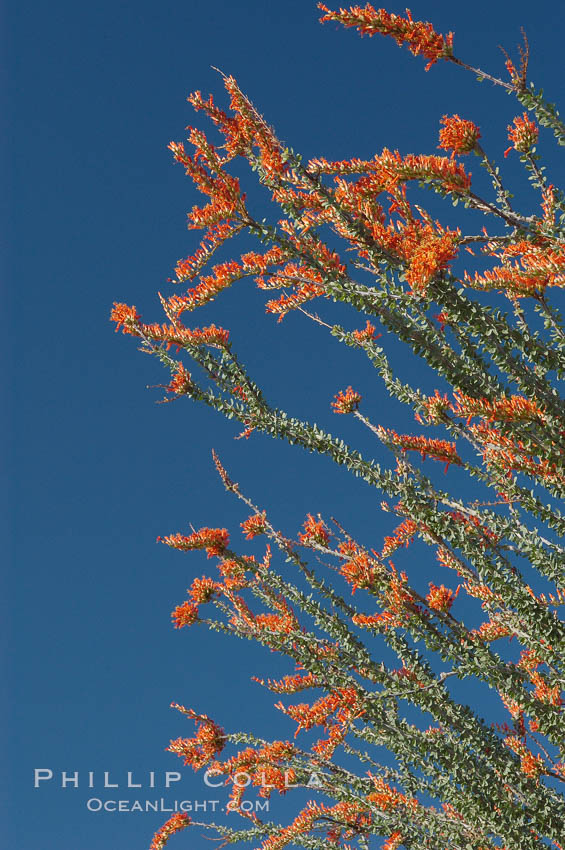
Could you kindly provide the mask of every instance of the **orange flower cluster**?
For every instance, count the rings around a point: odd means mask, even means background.
[[[503,265],[484,272],[482,276],[476,273],[473,279],[465,274],[465,282],[476,288],[485,290],[496,289],[507,292],[516,297],[534,296],[544,292],[545,288],[551,286],[565,287],[565,250],[563,246],[551,247],[544,241],[531,242],[523,240],[511,245],[506,246],[502,249],[495,245],[488,245],[487,250],[490,255],[502,260]],[[520,263],[511,264],[510,260],[517,257]]]
[[[239,214],[246,214],[238,179],[226,173],[222,167],[222,162],[215,150],[201,131],[190,128],[189,139],[195,149],[194,158],[187,155],[183,143],[171,142],[168,147],[172,151],[175,160],[184,166],[186,172],[200,192],[210,197],[210,202],[203,207],[194,206],[188,217],[190,228],[207,228],[210,240],[214,239],[213,227],[221,222],[229,222]]]
[[[362,708],[359,696],[355,688],[340,688],[321,698],[311,705],[307,703],[285,707],[281,702],[275,706],[296,721],[298,725],[295,736],[302,730],[308,730],[316,726],[323,726],[327,728],[331,724],[334,713],[338,722],[345,723],[353,718],[361,716],[364,712]]]
[[[520,658],[517,664],[518,667],[529,672],[536,670],[536,668],[542,664],[541,659],[537,656],[533,650],[523,650],[520,655]]]
[[[526,775],[537,780],[539,776],[545,773],[545,766],[541,756],[534,756],[522,741],[514,735],[510,735],[504,739],[504,743],[520,757],[520,767],[522,772]]]
[[[267,687],[273,692],[281,694],[294,694],[306,689],[318,687],[320,683],[315,675],[311,673],[303,674],[288,675],[279,681],[268,679],[267,681],[254,678],[254,680]]]
[[[410,11],[406,10],[406,18],[387,12],[383,9],[377,10],[368,3],[364,7],[352,6],[348,9],[341,8],[335,12],[327,8],[322,2],[317,5],[325,13],[319,21],[324,22],[332,21],[341,23],[346,27],[355,27],[360,33],[372,36],[377,33],[392,37],[399,46],[406,45],[413,55],[421,55],[428,60],[426,71],[440,59],[447,59],[452,55],[453,33],[444,36],[435,32],[432,23],[420,21],[413,21]]]
[[[464,277],[465,283],[476,289],[487,291],[495,290],[501,292],[507,293],[512,297],[525,297],[537,295],[545,287],[545,282],[536,275],[526,274],[515,267],[496,267],[491,270],[485,270],[481,276],[477,271],[472,279],[465,270]]]
[[[435,228],[429,223],[422,224],[416,220],[405,225],[402,231],[401,253],[407,264],[406,278],[415,293],[425,295],[429,284],[439,271],[446,269],[451,261],[457,256],[459,233],[455,231],[443,230],[439,225]]]
[[[217,327],[213,324],[207,327],[191,329],[185,327],[178,321],[174,324],[144,324],[140,322],[141,317],[136,311],[135,307],[115,303],[110,318],[116,322],[116,332],[122,326],[123,333],[164,343],[168,350],[172,344],[180,348],[188,344],[198,345],[205,344],[222,348],[227,346],[229,339],[229,331]]]
[[[206,550],[208,557],[217,556],[221,556],[224,552],[229,542],[229,532],[225,529],[203,527],[189,536],[184,536],[179,533],[162,538],[158,536],[157,541],[184,551],[204,549]]]
[[[393,152],[385,148],[380,156],[375,156],[373,168],[382,189],[389,191],[394,190],[398,183],[414,180],[426,182],[433,181],[438,181],[446,191],[464,195],[469,189],[471,184],[471,175],[466,173],[463,164],[445,156],[408,154],[404,157],[397,151]]]
[[[299,630],[299,624],[294,613],[288,605],[285,600],[281,598],[277,604],[279,614],[270,613],[264,614],[259,614],[254,617],[253,624],[254,628],[260,631],[264,630],[272,633],[289,634]]]
[[[482,641],[490,642],[507,637],[512,633],[509,627],[495,620],[491,620],[484,623],[477,629],[471,630],[471,635]]]
[[[548,685],[543,676],[537,672],[531,672],[530,678],[534,686],[534,697],[538,700],[545,703],[557,706],[563,705],[563,700],[561,696],[561,691],[558,685],[552,687]]]
[[[482,424],[471,426],[470,430],[473,435],[483,446],[483,458],[487,465],[500,469],[506,473],[521,472],[550,485],[563,485],[565,481],[565,466],[544,459],[538,460],[527,454],[522,441],[515,440],[503,434],[498,430]]]
[[[382,429],[387,439],[392,445],[400,447],[403,451],[412,450],[420,452],[423,459],[430,457],[436,460],[446,463],[446,468],[451,464],[461,465],[462,462],[457,453],[455,444],[444,440],[422,437],[424,436],[400,435],[389,429]]]
[[[425,294],[428,284],[438,272],[446,268],[457,253],[460,235],[458,231],[445,230],[420,211],[423,220],[417,219],[407,199],[404,183],[409,180],[439,182],[446,191],[466,192],[470,181],[460,164],[445,157],[419,157],[412,155],[403,158],[399,153],[386,150],[380,155],[375,157],[368,175],[353,183],[337,178],[336,200],[357,219],[367,234],[362,236],[337,217],[332,222],[335,229],[357,249],[361,257],[369,257],[368,243],[376,244],[380,251],[406,268],[406,277],[414,292]],[[376,194],[388,191],[394,200],[390,212],[399,211],[400,219],[386,223],[384,211],[375,201]]]
[[[319,740],[311,746],[311,751],[323,759],[328,760],[332,759],[336,749],[342,744],[346,736],[346,724],[338,724],[334,725],[330,725],[328,731],[328,738]]]
[[[218,565],[218,570],[224,581],[224,587],[228,590],[238,590],[244,587],[247,587],[249,583],[245,575],[245,563],[249,564],[249,569],[257,569],[260,567],[267,569],[269,565],[270,553],[269,547],[267,547],[267,553],[262,564],[259,564],[252,555],[244,555],[240,561],[233,558],[222,559]]]
[[[237,280],[243,277],[245,273],[241,265],[234,261],[228,261],[211,267],[213,274],[201,278],[197,286],[188,290],[186,294],[181,296],[174,295],[166,301],[166,311],[177,319],[185,311],[190,311],[211,301],[221,292]]]
[[[366,327],[362,330],[354,330],[353,335],[354,339],[359,343],[365,343],[363,342],[373,341],[381,337],[383,334],[376,334],[376,329],[374,325],[367,320]]]
[[[310,174],[337,174],[341,175],[362,174],[371,171],[374,166],[374,160],[361,160],[357,158],[352,158],[348,160],[334,161],[329,161],[322,157],[318,158],[314,158],[308,161],[307,169]]]
[[[315,520],[311,514],[308,514],[307,519],[304,523],[304,533],[299,533],[299,542],[303,545],[319,544],[327,547],[329,544],[329,535],[322,520]]]
[[[220,584],[207,577],[203,576],[202,578],[194,580],[189,590],[190,597],[198,604],[205,604],[219,592],[221,588]]]
[[[179,363],[175,372],[171,380],[167,386],[165,391],[179,395],[185,394],[189,392],[191,387],[191,376],[182,363]]]
[[[436,388],[434,396],[430,396],[424,399],[423,403],[424,409],[424,416],[427,422],[434,424],[441,424],[444,420],[445,413],[450,409],[450,404],[446,394],[441,395]],[[417,421],[422,422],[422,415],[416,414]]]
[[[469,191],[471,176],[466,174],[463,165],[452,158],[435,156],[408,155],[404,157],[397,151],[392,152],[386,148],[367,165],[366,175],[352,183],[341,177],[336,178],[335,200],[358,221],[358,226],[363,228],[365,235],[359,235],[359,229],[353,230],[348,222],[335,214],[331,221],[333,227],[359,251],[360,256],[368,257],[368,242],[378,245],[384,254],[396,259],[407,266],[414,281],[424,289],[427,281],[439,270],[446,267],[456,254],[460,232],[445,230],[436,221],[435,228],[430,218],[419,209],[423,222],[418,220],[406,197],[406,183],[412,180],[439,184],[444,191],[460,194]],[[393,202],[389,212],[398,211],[402,220],[386,222],[385,212],[375,199],[383,191],[389,192]],[[424,262],[429,269],[425,274],[421,267]]]
[[[191,823],[191,819],[189,815],[185,813],[176,812],[154,835],[149,850],[163,850],[169,839],[172,835],[186,828]]]
[[[279,850],[291,843],[298,844],[298,838],[311,830],[318,819],[331,823],[339,824],[339,829],[337,826],[328,831],[327,840],[333,843],[342,830],[345,837],[353,837],[371,824],[371,818],[368,808],[361,803],[338,803],[334,806],[327,806],[310,801],[306,807],[291,824],[273,835],[262,843],[262,850]],[[345,848],[349,848],[346,843]]]
[[[404,807],[413,811],[418,805],[417,800],[413,798],[411,799],[394,788],[392,788],[380,777],[371,776],[376,791],[371,792],[367,797],[375,806],[385,812],[400,807]]]
[[[557,200],[555,192],[555,188],[552,184],[542,191],[542,207],[544,223],[550,227],[554,226],[555,214],[557,207]]]
[[[270,596],[269,603],[279,613],[264,613],[255,615],[251,610],[244,599],[229,593],[228,597],[232,603],[235,610],[230,623],[238,627],[244,626],[257,636],[262,632],[274,634],[292,634],[300,629],[296,616],[286,600],[283,596]],[[249,582],[242,583],[238,586],[247,586]]]
[[[450,550],[443,546],[439,546],[436,553],[437,561],[443,566],[449,569],[455,569],[458,573],[460,569],[460,565],[457,559],[450,551]]]
[[[474,398],[465,395],[458,389],[454,394],[457,403],[448,407],[455,416],[467,418],[467,425],[473,417],[480,417],[490,422],[497,421],[507,422],[536,421],[544,421],[544,413],[537,403],[523,397],[514,395],[507,398],[499,398],[492,401],[481,398]]]
[[[407,619],[413,615],[418,609],[414,603],[412,595],[407,586],[407,576],[403,571],[399,575],[391,561],[391,572],[387,589],[384,594],[384,607],[382,613],[370,615],[354,614],[352,618],[353,622],[360,627],[377,627],[384,626],[385,630],[391,627],[396,627],[405,625]]]
[[[131,333],[137,326],[141,318],[141,317],[137,312],[135,306],[131,306],[121,303],[114,302],[110,317],[111,321],[116,322],[116,333],[122,326],[124,333]]]
[[[229,590],[236,590],[247,586],[248,582],[245,575],[245,568],[240,562],[233,559],[226,559],[219,562],[218,569],[224,581],[224,586]]]
[[[457,154],[468,154],[474,149],[478,140],[481,136],[480,130],[473,122],[462,119],[456,114],[451,117],[445,116],[440,120],[443,126],[439,134],[439,147],[448,150],[452,151]]]
[[[288,249],[275,245],[262,254],[255,252],[248,252],[240,257],[244,269],[247,274],[256,274],[262,276],[268,273],[269,269],[284,262],[289,258]]]
[[[322,274],[310,265],[290,262],[281,269],[270,273],[267,281],[262,277],[256,278],[257,285],[263,289],[277,289],[293,286],[295,290],[289,294],[284,294],[279,298],[268,301],[266,306],[267,312],[279,314],[279,322],[290,311],[315,298],[325,294]],[[284,220],[280,222],[282,230],[286,232],[298,255],[308,253],[318,268],[324,268],[327,274],[343,275],[346,269],[338,254],[330,250],[318,239],[309,239],[306,231],[310,225],[303,221],[302,232],[298,234],[296,226],[288,220]]]
[[[396,528],[391,536],[386,536],[381,554],[382,559],[387,557],[399,548],[403,546],[408,546],[413,540],[419,526],[416,522],[410,519],[406,519]]]
[[[272,299],[267,302],[266,307],[266,312],[280,315],[278,321],[281,321],[289,312],[318,297],[324,295],[325,291],[323,287],[318,283],[304,283],[297,287],[294,293],[281,295],[278,299]],[[321,281],[321,276],[316,273],[316,277]]]
[[[389,836],[383,845],[382,850],[396,850],[402,844],[403,838],[401,832],[395,831]]]
[[[266,512],[262,512],[251,516],[240,525],[245,535],[245,539],[250,540],[264,533],[266,529],[265,519],[266,521]]]
[[[289,826],[278,830],[262,843],[262,850],[280,850],[291,843],[296,843],[296,839],[300,836],[310,831],[317,819],[321,817],[325,807],[310,801],[307,806],[294,820]]]
[[[214,757],[224,749],[226,741],[225,731],[205,715],[198,715],[192,710],[176,704],[171,705],[197,723],[197,731],[194,738],[179,738],[171,742],[167,750],[176,754],[184,759],[184,764],[192,766],[195,771],[210,763]]]
[[[518,721],[519,727],[522,734],[524,729],[523,722],[523,712],[519,703],[512,698],[500,692],[498,693],[504,705],[509,712],[514,721]]]
[[[235,157],[241,155],[245,156],[248,151],[248,140],[242,131],[241,122],[238,115],[228,117],[225,112],[214,104],[213,96],[209,95],[208,100],[204,100],[200,91],[195,91],[189,95],[188,100],[196,111],[204,111],[207,115],[220,130],[225,138],[223,163],[227,163]]]
[[[180,628],[194,624],[198,619],[198,606],[186,600],[182,605],[176,607],[173,611],[171,615],[175,628]]]
[[[487,603],[493,602],[497,597],[495,593],[487,585],[468,582],[464,584],[464,588],[468,595],[481,600],[483,609],[485,608]]]
[[[342,414],[347,414],[356,411],[363,397],[349,386],[345,392],[341,391],[334,397],[335,401],[331,403],[335,413]]]
[[[268,176],[275,177],[285,172],[287,166],[284,159],[283,148],[272,130],[240,89],[232,76],[225,78],[225,86],[231,97],[230,107],[235,113],[239,139],[236,143],[245,144],[247,149],[247,156],[254,145],[257,149],[262,169]]]
[[[292,189],[286,186],[275,186],[272,193],[272,200],[277,203],[284,209],[291,209],[296,217],[300,211],[299,230],[303,235],[315,227],[332,221],[335,213],[329,208],[325,208],[323,197],[316,189],[309,187],[310,191],[306,192]]]
[[[208,262],[218,248],[226,241],[241,229],[241,225],[233,225],[231,222],[215,223],[209,227],[200,245],[195,254],[183,260],[179,260],[175,268],[176,282],[184,282],[188,280],[192,280]]]
[[[522,117],[519,116],[514,119],[513,124],[508,127],[508,136],[513,145],[506,150],[504,155],[507,156],[512,148],[521,153],[528,153],[537,142],[539,133],[539,129],[535,123],[528,118],[527,112],[524,112]]]
[[[225,349],[229,340],[229,331],[212,324],[208,327],[191,329],[184,327],[178,321],[175,325],[157,324],[141,325],[138,334],[134,331],[128,331],[137,336],[143,336],[166,344],[167,350],[172,344],[180,348],[187,344],[198,345],[204,344]]]
[[[286,170],[282,148],[271,130],[240,90],[232,76],[224,79],[231,98],[231,108],[237,113],[231,118],[214,105],[212,97],[206,102],[198,91],[188,98],[196,110],[204,110],[225,136],[227,156],[221,158],[203,133],[192,128],[189,139],[196,149],[193,159],[187,155],[182,144],[171,143],[170,147],[178,161],[182,163],[199,190],[210,197],[210,203],[203,209],[194,207],[189,216],[190,226],[208,228],[198,251],[192,256],[178,263],[176,269],[177,281],[193,279],[208,261],[219,246],[242,229],[248,219],[238,181],[223,170],[226,163],[235,156],[246,156],[254,164],[253,147],[259,147],[259,157],[263,171],[273,176]],[[173,296],[166,304],[168,314],[179,316],[185,310],[191,310],[209,301],[235,281],[255,271],[262,275],[269,265],[281,262],[286,253],[282,249],[275,247],[268,250],[255,269],[249,261],[253,257],[256,261],[261,255],[247,254],[248,262],[242,266],[232,261],[213,266],[211,275],[201,278],[200,283],[183,296]]]
[[[276,741],[259,749],[247,748],[224,762],[214,761],[209,772],[218,775],[223,775],[232,779],[241,773],[246,775],[246,783],[260,788],[259,796],[269,799],[274,789],[283,795],[294,782],[296,774],[291,767],[283,771],[280,766],[292,758],[296,753],[296,749],[290,742]],[[231,794],[231,807],[239,807],[246,787],[236,781]]]
[[[454,592],[443,585],[437,586],[430,582],[430,592],[427,594],[426,599],[429,607],[434,610],[448,614],[459,591],[459,588]]]
[[[344,541],[339,544],[338,549],[340,553],[349,559],[340,567],[340,573],[352,586],[353,593],[359,588],[369,588],[374,585],[378,575],[382,573],[382,568],[362,549],[357,544],[352,541]]]

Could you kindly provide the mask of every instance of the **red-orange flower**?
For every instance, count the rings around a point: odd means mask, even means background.
[[[115,330],[118,331],[120,327],[124,327],[124,332],[131,332],[131,330],[139,321],[141,317],[137,312],[135,306],[131,306],[121,303],[114,302],[110,317],[111,321],[117,322]]]
[[[269,632],[283,634],[289,634],[299,629],[299,624],[291,608],[284,598],[281,597],[276,599],[272,600],[279,613],[277,614],[273,613],[257,614],[252,620],[251,625],[260,631],[265,630]]]
[[[221,556],[228,545],[229,539],[229,535],[227,529],[211,528],[204,527],[187,537],[179,533],[161,538],[157,538],[158,542],[162,542],[172,547],[186,551],[201,549],[205,549],[209,557],[216,555]]]
[[[189,590],[190,597],[198,604],[203,604],[208,602],[215,595],[220,591],[221,585],[209,578],[203,576],[201,579],[195,578]]]
[[[352,586],[353,593],[359,588],[369,588],[375,583],[377,576],[383,571],[379,564],[352,541],[347,541],[339,544],[339,552],[349,558],[340,568],[340,572]]]
[[[331,403],[335,413],[342,414],[347,414],[356,411],[363,397],[349,386],[346,391],[340,391],[335,397],[335,401]]]
[[[426,597],[428,605],[431,609],[439,611],[447,614],[452,606],[456,596],[458,596],[459,588],[454,592],[443,585],[437,586],[430,582],[430,591]]]
[[[198,606],[186,600],[182,605],[176,607],[173,611],[171,615],[175,628],[180,628],[191,625],[198,620]]]
[[[363,712],[358,694],[353,687],[339,688],[329,694],[318,699],[313,704],[303,703],[297,705],[285,707],[279,702],[276,707],[295,720],[299,724],[294,737],[302,730],[308,730],[316,726],[327,726],[331,716],[340,710],[344,710],[348,718],[360,716]]]
[[[401,232],[402,240],[400,248],[400,252],[407,264],[406,279],[411,285],[413,292],[425,295],[429,284],[437,273],[447,268],[450,262],[458,255],[458,232],[442,229],[438,224],[435,228],[431,223],[422,224],[416,220],[405,225]]]
[[[376,777],[370,775],[375,787],[375,791],[370,793],[367,798],[370,801],[381,810],[386,811],[402,806],[412,809],[416,808],[418,804],[416,800],[409,798],[395,788],[390,786],[380,777]]]
[[[504,743],[520,757],[520,767],[522,772],[529,777],[536,779],[545,772],[545,768],[543,760],[540,755],[534,756],[522,741],[514,735],[510,735],[504,739]]]
[[[456,416],[467,418],[467,425],[474,416],[480,417],[490,422],[497,421],[515,422],[536,420],[543,421],[544,415],[542,410],[537,403],[521,396],[513,395],[507,398],[501,398],[490,401],[486,399],[467,396],[458,390],[454,393],[457,403],[449,405],[451,410]]]
[[[281,295],[278,299],[272,299],[267,302],[265,310],[269,313],[279,314],[279,322],[285,317],[288,312],[301,306],[311,300],[324,294],[324,288],[317,283],[305,283],[295,288],[297,289],[293,293]]]
[[[423,400],[424,412],[424,416],[427,421],[432,424],[439,424],[444,421],[445,413],[450,409],[450,404],[446,394],[442,395],[436,388],[434,396],[428,396]],[[421,422],[422,418],[420,414],[416,414],[416,419]]]
[[[353,336],[357,342],[362,343],[368,341],[372,341],[380,338],[383,334],[377,334],[375,326],[371,322],[367,320],[365,329],[359,330],[353,330]]]
[[[321,18],[321,22],[333,21],[342,23],[346,27],[356,27],[360,33],[372,36],[377,33],[391,36],[400,47],[405,43],[414,55],[421,55],[428,59],[427,70],[439,59],[449,57],[452,52],[453,32],[446,36],[436,33],[431,22],[413,21],[410,11],[406,10],[406,18],[387,12],[383,9],[377,10],[368,3],[364,7],[354,6],[334,12],[329,9],[322,3],[318,3],[318,7],[326,14]]]
[[[451,117],[445,116],[440,120],[443,126],[439,134],[439,143],[438,147],[452,151],[458,154],[466,154],[472,151],[481,135],[480,130],[473,122],[461,118],[456,114]]]
[[[471,635],[483,641],[490,642],[509,636],[511,632],[510,628],[502,623],[495,620],[491,620],[484,623],[477,629],[471,630]]]
[[[312,515],[308,514],[307,520],[304,523],[304,533],[299,533],[299,542],[305,545],[316,543],[325,546],[329,546],[329,535],[322,520],[316,521]]]
[[[191,376],[182,363],[179,363],[176,371],[166,388],[167,392],[174,393],[180,395],[188,392],[191,385]]]
[[[534,692],[534,697],[538,700],[542,702],[557,706],[561,706],[563,703],[561,696],[561,690],[558,685],[552,686],[548,685],[543,676],[537,672],[532,672],[530,675],[531,680],[535,687]]]
[[[527,112],[524,112],[522,117],[519,116],[514,119],[513,124],[508,126],[508,136],[512,144],[505,152],[506,157],[512,148],[521,153],[528,153],[537,142],[539,133],[539,129],[535,123],[528,118]]]
[[[446,191],[465,194],[471,186],[471,175],[466,172],[463,164],[447,156],[409,154],[403,157],[398,151],[391,151],[385,147],[380,155],[376,156],[372,167],[381,190],[392,191],[400,183],[412,180],[435,181],[441,184]]]
[[[149,850],[163,850],[169,839],[173,834],[186,828],[191,823],[191,819],[189,815],[184,813],[176,812],[154,835]]]
[[[172,707],[176,708],[188,717],[197,723],[197,731],[194,738],[179,738],[171,742],[167,750],[176,754],[184,759],[184,764],[192,766],[195,771],[209,763],[214,757],[224,749],[226,741],[225,731],[206,715],[198,715],[192,710],[173,703]]]
[[[247,585],[247,580],[245,574],[245,569],[243,565],[237,561],[232,559],[227,559],[221,561],[218,565],[218,569],[224,580],[224,585],[227,589],[236,590],[241,588]]]
[[[178,282],[192,280],[208,262],[216,250],[228,239],[241,229],[241,225],[234,225],[228,221],[211,225],[206,232],[205,236],[195,254],[183,260],[179,260],[175,269],[176,277]]]
[[[306,674],[300,674],[288,675],[279,681],[268,679],[267,682],[254,678],[254,680],[267,687],[272,691],[276,693],[293,694],[310,688],[314,688],[320,685],[319,679],[311,672]]]
[[[462,462],[457,453],[455,444],[448,441],[420,436],[406,435],[400,435],[391,429],[381,429],[383,436],[386,441],[390,440],[394,446],[400,447],[404,451],[411,450],[419,451],[424,459],[428,457],[445,462],[447,466],[454,464],[460,465]]]
[[[251,516],[240,525],[245,534],[247,540],[251,540],[256,536],[263,534],[266,530],[266,526],[265,522],[267,513],[263,512]]]
[[[412,541],[418,529],[418,524],[414,521],[410,519],[406,519],[395,529],[392,536],[386,536],[381,554],[381,558],[386,558],[400,547],[409,545]]]
[[[383,846],[382,850],[395,850],[399,847],[403,840],[401,832],[395,831],[388,838],[385,842]]]
[[[263,850],[280,850],[291,843],[296,843],[297,837],[309,832],[315,822],[322,814],[322,808],[314,802],[310,801],[305,808],[294,820],[290,825],[278,830],[263,842],[261,846]]]

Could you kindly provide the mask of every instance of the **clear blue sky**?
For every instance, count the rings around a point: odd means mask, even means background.
[[[435,153],[439,118],[455,111],[481,125],[486,150],[501,159],[506,126],[517,110],[509,98],[457,68],[439,64],[425,74],[422,62],[383,38],[362,39],[333,25],[320,26],[311,0],[231,0],[54,2],[31,1],[4,6],[4,34],[11,95],[8,114],[9,250],[4,286],[4,334],[10,416],[4,418],[10,508],[4,540],[10,540],[3,627],[9,652],[5,749],[5,790],[10,812],[1,843],[22,850],[113,850],[145,848],[167,814],[90,814],[85,804],[89,797],[210,799],[199,778],[187,773],[177,794],[163,791],[163,771],[180,769],[180,761],[163,751],[170,738],[192,733],[191,725],[167,707],[173,699],[213,715],[232,730],[248,727],[267,738],[293,734],[271,706],[274,698],[248,679],[284,671],[281,663],[259,649],[200,631],[173,631],[168,612],[183,600],[186,586],[209,567],[202,556],[184,556],[155,545],[157,535],[203,525],[225,525],[235,533],[246,514],[223,490],[211,467],[210,448],[218,448],[234,478],[291,535],[309,510],[332,513],[369,545],[379,546],[388,528],[377,508],[378,496],[327,462],[260,437],[234,442],[235,426],[192,404],[155,405],[158,393],[144,388],[166,377],[130,340],[114,335],[107,317],[113,300],[135,303],[149,321],[162,320],[156,296],[178,260],[195,250],[198,234],[185,231],[185,214],[198,199],[165,148],[170,139],[181,140],[193,114],[184,98],[194,89],[222,94],[215,66],[233,75],[281,136],[299,152],[335,159],[352,155],[369,156],[385,147]],[[352,382],[367,398],[367,412],[385,425],[410,424],[406,411],[388,403],[367,364],[294,315],[278,326],[263,314],[263,296],[248,285],[203,310],[194,323],[216,321],[231,329],[235,346],[277,403],[370,449],[367,438],[329,410],[332,394]],[[525,25],[532,48],[531,76],[555,100],[562,98],[563,17],[556,0],[411,3],[414,16],[432,20],[440,32],[454,30],[457,56],[503,74],[501,44],[512,52]],[[209,847],[198,835],[184,833],[170,847]],[[33,768],[53,769],[54,781],[33,789]],[[80,772],[80,788],[60,788],[60,771]],[[123,787],[128,769],[146,786],[138,792]],[[123,786],[115,791],[101,789],[102,770]],[[146,788],[149,770],[158,772],[155,792]],[[96,771],[96,789],[86,788],[88,770]],[[417,384],[420,374],[406,364],[403,372]],[[273,800],[273,818],[284,810]],[[402,3],[387,8],[402,14]]]

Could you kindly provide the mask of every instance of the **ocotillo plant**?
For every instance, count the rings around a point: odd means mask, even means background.
[[[162,543],[182,551],[203,550],[217,561],[217,574],[193,581],[188,597],[171,614],[176,628],[202,625],[256,641],[292,660],[295,673],[262,683],[279,696],[313,690],[310,699],[277,705],[302,730],[319,729],[320,739],[307,749],[299,741],[265,741],[247,732],[227,732],[198,707],[176,707],[197,725],[194,736],[172,741],[169,748],[195,769],[209,770],[231,787],[231,808],[246,819],[243,826],[203,823],[227,843],[245,841],[269,850],[292,845],[321,850],[325,845],[446,850],[535,850],[559,846],[565,832],[562,689],[565,640],[557,610],[565,601],[563,577],[565,518],[558,507],[565,490],[565,407],[556,387],[565,369],[564,329],[552,295],[565,285],[565,195],[549,178],[535,149],[541,125],[565,146],[565,124],[528,79],[527,40],[516,64],[507,56],[505,80],[473,67],[455,56],[452,35],[439,35],[432,25],[365,6],[333,11],[320,4],[323,18],[370,35],[384,34],[431,64],[452,62],[499,87],[519,102],[506,153],[520,160],[540,203],[528,214],[516,203],[491,155],[482,148],[480,127],[458,114],[441,118],[438,153],[404,155],[386,148],[368,160],[304,159],[283,143],[231,76],[223,77],[230,104],[226,111],[196,91],[188,100],[220,133],[214,143],[199,129],[190,129],[191,152],[175,141],[170,150],[207,201],[189,213],[189,227],[205,231],[198,250],[176,265],[176,284],[188,283],[187,292],[160,297],[167,322],[144,324],[135,307],[116,302],[111,319],[172,371],[165,399],[189,398],[241,423],[245,435],[260,431],[326,457],[381,492],[382,509],[399,517],[395,532],[379,540],[357,541],[337,521],[309,514],[296,540],[276,527],[214,458],[225,488],[248,506],[243,535],[267,539],[264,559],[241,553],[223,527],[163,536]],[[357,389],[336,387],[334,412],[356,417],[396,459],[387,469],[332,435],[275,407],[235,355],[227,330],[219,327],[188,328],[181,318],[248,276],[269,293],[266,310],[279,318],[298,310],[371,362],[389,394],[413,409],[416,433],[398,433],[368,420]],[[432,396],[396,377],[377,327],[397,337],[435,371],[441,386]],[[452,588],[431,581],[428,595],[419,594],[401,567],[404,551],[416,538],[430,547],[442,566],[453,571]],[[245,805],[243,774],[262,797],[312,788],[311,800],[286,824],[263,821]],[[496,725],[481,717],[480,706],[460,705],[451,688],[455,676],[485,683],[500,697],[508,722]],[[230,166],[243,158],[283,213],[280,221],[257,220]],[[454,211],[443,225],[415,202],[424,189],[481,214],[479,232],[463,233]],[[214,251],[244,233],[256,238],[259,250],[213,265]],[[322,312],[328,299],[361,316],[354,331],[327,321]],[[192,824],[189,815],[176,813],[153,838],[152,850],[160,850],[173,834]],[[466,162],[472,153],[489,176],[493,191],[483,197],[474,191]],[[481,623],[467,624],[457,610],[466,594],[482,606]],[[449,484],[454,466],[468,475],[472,502]],[[374,648],[377,637],[397,656],[398,667],[386,666]],[[435,475],[433,460],[447,469],[444,478]],[[415,707],[428,723],[413,721]],[[277,571],[276,558],[290,565]]]

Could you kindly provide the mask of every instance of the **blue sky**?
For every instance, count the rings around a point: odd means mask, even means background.
[[[204,557],[181,555],[154,544],[157,535],[204,525],[229,527],[234,534],[247,513],[226,494],[213,471],[209,450],[214,446],[245,491],[272,514],[274,523],[293,535],[308,511],[332,513],[373,547],[388,531],[375,494],[328,463],[262,437],[233,441],[237,429],[210,411],[188,403],[155,405],[160,393],[144,388],[166,378],[157,364],[142,356],[132,341],[114,334],[107,317],[113,300],[136,304],[148,321],[161,320],[156,290],[165,291],[175,262],[195,250],[199,234],[185,230],[185,215],[198,198],[165,147],[194,119],[185,98],[194,89],[222,94],[216,66],[233,75],[284,140],[310,157],[370,156],[383,148],[435,153],[440,116],[456,112],[482,126],[484,148],[499,161],[506,146],[505,127],[518,111],[510,98],[461,70],[441,63],[425,74],[422,62],[383,38],[362,39],[333,25],[320,26],[311,0],[216,2],[38,2],[5,4],[4,19],[10,86],[7,172],[10,199],[3,316],[9,416],[3,418],[9,505],[5,539],[9,540],[4,619],[8,703],[5,720],[6,798],[10,807],[5,844],[23,850],[144,848],[167,815],[91,813],[85,806],[89,797],[128,799],[126,771],[144,785],[138,796],[206,800],[201,778],[186,773],[175,794],[163,791],[163,771],[180,769],[180,761],[162,751],[170,739],[193,731],[168,705],[174,700],[212,715],[232,730],[250,728],[267,738],[290,735],[294,729],[271,708],[274,699],[249,679],[283,672],[282,664],[261,650],[200,631],[173,631],[168,612],[182,601],[192,578],[208,571]],[[318,423],[371,453],[374,446],[353,424],[331,414],[332,394],[353,382],[367,399],[367,413],[387,426],[410,425],[408,413],[387,399],[367,364],[295,315],[278,325],[264,314],[264,297],[249,285],[204,308],[196,323],[215,321],[231,329],[235,347],[275,403]],[[513,51],[525,26],[532,47],[531,76],[555,102],[562,96],[562,12],[553,0],[464,4],[412,2],[413,17],[432,20],[440,32],[455,31],[455,54],[494,73],[504,73],[499,44]],[[403,376],[418,384],[429,379],[390,338]],[[79,771],[80,788],[60,788],[61,771]],[[33,789],[34,768],[52,769],[54,779]],[[170,846],[208,846],[199,836],[180,837]],[[158,794],[147,789],[149,771],[156,771]],[[103,770],[120,790],[101,789]],[[507,167],[523,190],[526,183],[509,160]],[[95,790],[87,787],[88,771],[95,771]],[[273,799],[272,817],[284,811]]]

